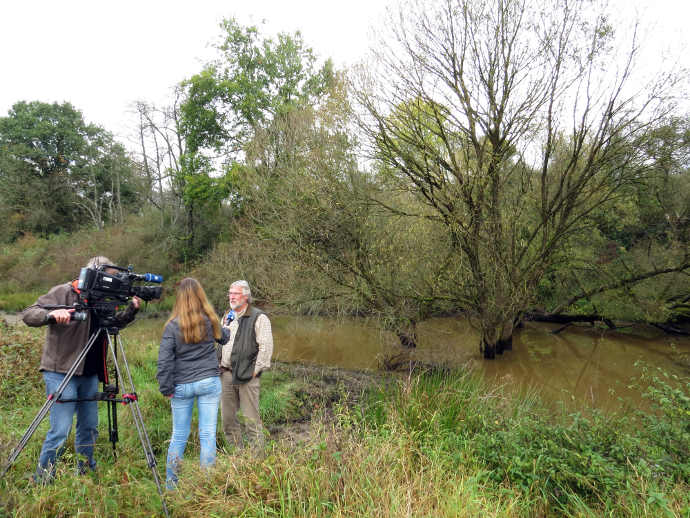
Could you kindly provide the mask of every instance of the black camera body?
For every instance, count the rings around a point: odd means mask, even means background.
[[[123,268],[112,265],[101,265],[95,268],[82,267],[78,282],[78,288],[83,299],[90,302],[125,302],[134,295],[146,301],[160,298],[162,291],[162,287],[146,286],[136,286],[132,283],[139,281],[147,281],[159,283],[163,281],[162,276],[150,273],[142,274],[132,273],[131,268]]]
[[[143,274],[132,273],[132,267],[124,268],[113,265],[101,265],[97,267],[86,267],[81,269],[77,286],[79,291],[81,305],[84,309],[92,310],[102,323],[106,324],[112,321],[118,306],[128,301],[131,297],[136,296],[145,301],[161,298],[163,288],[156,286],[145,286],[133,285],[139,281],[146,281],[158,283],[163,282],[163,276],[149,273]]]
[[[86,321],[90,312],[98,319],[100,325],[108,327],[117,327],[115,315],[118,306],[126,302],[133,296],[137,296],[145,301],[161,298],[163,288],[155,286],[136,286],[133,282],[144,281],[159,283],[163,282],[163,276],[149,273],[137,274],[132,272],[132,267],[124,268],[113,265],[100,265],[96,267],[85,267],[81,269],[77,286],[79,293],[79,302],[71,306],[49,305],[40,305],[45,309],[74,309],[70,316],[70,321]]]

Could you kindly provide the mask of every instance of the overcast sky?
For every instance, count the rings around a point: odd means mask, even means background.
[[[338,67],[353,64],[363,56],[369,45],[368,36],[370,27],[379,24],[387,0],[355,0],[341,1],[319,0],[110,0],[0,0],[0,117],[5,115],[16,101],[70,102],[83,113],[87,121],[100,125],[121,137],[128,135],[135,126],[135,118],[130,112],[131,103],[139,99],[163,104],[168,100],[172,85],[198,72],[214,53],[208,45],[220,35],[219,24],[223,18],[234,16],[244,25],[266,23],[261,28],[264,35],[300,30],[306,43],[322,58],[331,57]],[[685,47],[684,59],[687,67],[690,36],[690,0],[615,0],[622,4],[621,12],[631,16],[635,11],[654,28],[651,34],[660,49]]]
[[[201,70],[202,64],[214,55],[210,43],[218,38],[221,19],[234,16],[244,25],[261,25],[261,32],[271,36],[279,32],[301,31],[305,42],[322,58],[331,57],[340,67],[353,62],[366,50],[368,24],[385,5],[383,0],[349,0],[343,3],[320,0],[277,1],[273,0],[232,1],[228,0],[15,0],[0,0],[0,116],[4,116],[18,100],[53,102],[70,101],[89,120],[117,134],[124,132],[134,119],[127,111],[134,99],[165,102],[173,85]]]

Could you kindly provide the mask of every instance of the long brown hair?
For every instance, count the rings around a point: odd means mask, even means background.
[[[195,278],[184,278],[179,284],[177,291],[176,300],[171,315],[166,324],[177,318],[179,326],[185,341],[189,343],[198,343],[206,338],[207,328],[206,319],[210,320],[213,328],[214,338],[219,339],[221,335],[219,320],[212,305],[208,300],[200,283]]]

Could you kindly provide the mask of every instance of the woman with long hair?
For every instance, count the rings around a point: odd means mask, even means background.
[[[171,399],[173,426],[166,464],[166,487],[173,490],[177,484],[177,476],[190,431],[194,401],[197,400],[200,446],[200,465],[207,468],[215,463],[217,415],[221,393],[220,373],[216,343],[225,344],[230,334],[220,326],[219,320],[202,287],[196,279],[186,278],[179,283],[174,307],[164,329],[159,351],[157,377],[161,394]]]

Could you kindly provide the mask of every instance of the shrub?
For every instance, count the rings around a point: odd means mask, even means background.
[[[687,485],[690,444],[689,384],[671,386],[658,376],[654,377],[646,395],[655,401],[659,411],[651,414],[625,415],[606,414],[594,409],[587,413],[551,413],[533,397],[507,397],[500,388],[492,388],[469,373],[453,373],[449,375],[425,374],[380,393],[363,408],[362,430],[386,437],[393,434],[406,440],[417,463],[432,457],[446,470],[476,467],[485,483],[515,488],[531,500],[537,498],[550,508],[565,512],[573,507],[622,507],[621,499],[629,498],[636,502],[642,494],[653,509],[668,511],[669,501],[663,495],[676,484]]]

